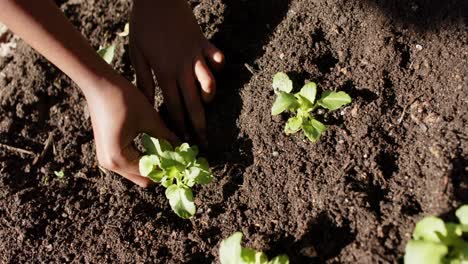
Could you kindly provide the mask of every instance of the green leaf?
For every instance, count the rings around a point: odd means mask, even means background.
[[[169,188],[168,187],[173,185],[173,180],[174,182],[173,178],[172,178],[167,175],[165,175],[161,180],[161,185],[165,187],[165,188]]]
[[[321,98],[318,100],[318,104],[323,107],[330,110],[335,110],[347,104],[351,103],[351,97],[346,93],[342,91],[338,92],[328,91],[324,91],[322,94]]]
[[[241,253],[241,258],[242,262],[239,263],[250,264],[266,264],[268,263],[268,259],[266,255],[262,252],[256,252],[255,250],[248,248],[242,248]]]
[[[300,110],[307,114],[308,115],[310,109],[312,109],[313,105],[308,99],[298,93],[295,96],[297,99],[299,106],[298,111]]]
[[[268,264],[289,264],[289,260],[288,256],[284,255],[280,255],[276,257],[269,261]]]
[[[181,146],[177,147],[175,151],[181,155],[185,161],[186,165],[187,164],[194,162],[196,157],[198,154],[198,147],[195,146],[191,147],[190,147],[188,143],[183,143]]]
[[[293,88],[293,84],[288,75],[282,72],[279,72],[275,74],[273,80],[273,88],[276,94],[276,92],[278,92],[282,91],[283,92],[289,93],[291,92]]]
[[[130,28],[129,27],[129,23],[126,23],[124,27],[124,30],[121,32],[116,34],[120,37],[125,37],[129,35]]]
[[[242,263],[241,260],[241,255],[242,249],[241,244],[242,236],[243,236],[241,232],[236,232],[226,239],[223,240],[220,245],[219,252],[220,260],[221,264],[237,264]]]
[[[301,90],[300,90],[299,94],[305,98],[312,104],[314,104],[316,98],[317,88],[316,84],[314,82],[310,82],[310,83],[305,84]]]
[[[155,182],[159,182],[162,181],[162,180],[166,174],[164,171],[160,170],[155,170],[151,172],[146,176],[149,178],[153,181]]]
[[[64,176],[64,171],[62,170],[60,171],[54,171],[54,173],[56,176],[57,177],[60,179],[64,178],[65,174]]]
[[[404,263],[407,264],[442,264],[443,259],[448,252],[448,247],[442,244],[434,242],[428,241],[414,240],[410,240],[407,245],[405,250]]]
[[[308,122],[304,122],[302,126],[304,133],[309,140],[313,142],[317,141],[321,134],[326,131],[326,126],[320,122],[314,119],[312,119]]]
[[[424,218],[417,223],[414,230],[413,235],[414,240],[422,240],[436,242],[441,242],[441,237],[447,236],[447,230],[444,221],[438,218],[433,216],[429,216]]]
[[[169,199],[169,202],[172,209],[178,216],[182,218],[187,219],[191,217],[195,214],[196,209],[193,200],[193,194],[189,187],[182,186],[172,185],[167,188],[165,193],[167,198]]]
[[[210,168],[208,162],[205,158],[201,157],[197,159],[197,164],[196,162],[195,166],[201,168],[202,170],[209,171],[210,173]]]
[[[207,184],[211,182],[212,181],[212,177],[211,173],[200,168],[196,167],[191,167],[186,175],[188,182],[191,182],[201,184]]]
[[[185,160],[183,156],[179,153],[170,151],[164,151],[160,156],[160,165],[162,169],[167,170],[168,170],[173,167],[177,168],[177,170],[182,171],[184,170],[186,165],[187,165]]]
[[[291,94],[283,92],[280,92],[273,105],[271,114],[273,115],[277,115],[287,110],[293,109],[298,107],[299,105],[296,98]]]
[[[173,148],[169,142],[163,139],[159,139],[152,137],[147,134],[143,134],[142,138],[142,142],[145,149],[146,153],[151,154],[163,155],[162,154],[163,152],[168,151],[173,151]]]
[[[155,155],[146,155],[142,157],[141,157],[139,161],[139,171],[142,176],[149,176],[150,173],[158,166],[159,166],[159,158]]]
[[[289,118],[285,126],[285,133],[288,134],[296,133],[297,132],[301,129],[303,119],[299,116],[295,116],[297,117],[293,117]]]
[[[455,213],[460,223],[464,225],[468,225],[468,205],[464,205],[460,207]]]
[[[113,60],[115,53],[116,46],[117,45],[113,44],[108,47],[99,49],[97,52],[108,64],[111,64]]]
[[[441,233],[439,237],[442,243],[448,246],[454,245],[458,245],[464,242],[461,238],[461,237],[463,233],[462,225],[453,223],[445,223],[446,234],[444,237]]]

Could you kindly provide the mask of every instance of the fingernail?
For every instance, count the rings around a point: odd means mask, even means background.
[[[223,55],[219,52],[216,52],[213,57],[213,58],[217,63],[221,63],[223,59]]]

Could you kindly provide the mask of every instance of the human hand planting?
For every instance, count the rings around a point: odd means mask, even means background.
[[[137,85],[144,93],[152,104],[154,100],[154,84],[152,73],[153,71],[162,90],[171,121],[177,131],[187,140],[189,134],[186,125],[185,108],[188,112],[188,117],[194,129],[199,143],[207,144],[206,131],[206,123],[203,102],[208,102],[213,99],[216,87],[214,78],[209,66],[218,70],[224,62],[224,55],[210,43],[203,35],[194,17],[190,8],[185,0],[158,1],[150,0],[136,0],[134,4],[130,20],[130,38],[131,56],[137,76]],[[198,90],[197,81],[202,89]]]
[[[133,139],[140,133],[149,133],[158,137],[166,139],[174,143],[178,143],[177,137],[171,132],[167,128],[154,108],[149,104],[144,95],[120,75],[116,75],[113,79],[112,83],[107,81],[100,83],[86,94],[88,106],[92,122],[98,160],[102,166],[123,176],[142,187],[147,187],[152,181],[146,177],[140,175],[138,166],[140,153],[135,148],[133,144]]]
[[[41,1],[41,3],[32,3],[26,0],[4,1],[0,13],[0,19],[10,28],[67,74],[82,90],[86,98],[92,122],[95,139],[98,160],[102,166],[123,176],[142,187],[148,186],[152,181],[140,175],[138,169],[139,152],[133,147],[133,139],[140,133],[145,132],[168,140],[177,143],[177,139],[166,127],[153,107],[142,93],[128,81],[110,67],[74,28],[52,1]]]

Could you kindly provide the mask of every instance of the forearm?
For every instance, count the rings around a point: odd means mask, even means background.
[[[110,80],[115,77],[116,73],[109,65],[102,60],[84,38],[72,25],[62,13],[60,9],[50,0],[0,0],[0,20],[8,27],[25,41],[59,68],[81,87],[83,91],[87,96],[93,93],[97,83],[107,79]]]

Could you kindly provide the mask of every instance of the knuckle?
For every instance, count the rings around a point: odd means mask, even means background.
[[[100,157],[99,159],[99,163],[105,168],[112,171],[118,170],[121,166],[122,160],[123,159],[121,154],[120,153],[110,152],[110,153],[106,155],[102,155],[105,157]]]
[[[216,80],[215,82],[214,78],[210,77],[211,78],[207,78],[205,81],[205,87],[207,87],[210,91],[214,89],[216,85]]]

